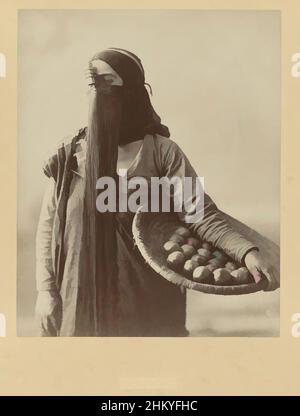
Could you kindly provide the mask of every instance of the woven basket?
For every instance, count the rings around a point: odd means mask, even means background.
[[[162,248],[164,244],[174,232],[179,225],[183,225],[180,221],[177,214],[167,213],[154,213],[137,211],[134,217],[133,222],[132,229],[135,242],[138,248],[145,260],[153,270],[172,283],[185,288],[199,291],[204,293],[220,295],[237,295],[253,293],[262,290],[267,286],[265,278],[258,283],[254,283],[226,286],[199,283],[188,279],[170,268],[167,263],[166,256]],[[221,213],[226,217],[228,222],[238,231],[240,231],[263,251],[275,267],[279,273],[279,247],[269,240],[250,228],[224,213]]]

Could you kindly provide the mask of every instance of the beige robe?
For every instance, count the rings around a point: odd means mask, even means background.
[[[147,266],[134,244],[131,231],[133,213],[123,213],[118,215],[118,245],[119,257],[111,261],[118,261],[120,272],[118,277],[120,305],[120,326],[117,332],[118,336],[184,336],[188,334],[185,328],[186,310],[186,291],[166,281]],[[79,255],[81,248],[83,198],[85,182],[84,174],[85,158],[85,137],[77,143],[76,153],[78,168],[74,170],[68,199],[64,243],[65,265],[60,293],[63,301],[63,318],[60,336],[88,335],[84,328],[79,327],[76,317],[79,309],[84,301],[80,295],[79,272]],[[186,156],[177,144],[167,137],[146,135],[141,148],[127,172],[128,179],[135,176],[141,176],[150,181],[151,177],[198,177]],[[225,216],[217,207],[210,197],[205,192],[204,205],[204,216],[202,221],[187,225],[202,238],[223,250],[238,262],[242,262],[245,255],[248,251],[257,247],[230,225]],[[37,290],[50,290],[56,287],[53,261],[55,254],[53,240],[57,202],[55,190],[56,182],[50,177],[49,186],[44,197],[37,234]]]

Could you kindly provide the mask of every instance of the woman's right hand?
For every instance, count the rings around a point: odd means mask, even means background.
[[[61,325],[62,319],[62,303],[61,298],[58,292],[52,290],[48,291],[46,290],[44,291],[39,291],[36,304],[35,310],[35,314],[40,333],[40,336],[58,336]]]

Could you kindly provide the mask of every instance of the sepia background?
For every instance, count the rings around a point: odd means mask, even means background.
[[[279,244],[280,176],[280,11],[211,11],[189,10],[53,10],[23,10],[18,13],[18,281],[18,336],[36,335],[33,317],[36,294],[35,283],[35,235],[43,191],[47,180],[41,169],[43,161],[59,140],[87,124],[87,88],[84,73],[89,58],[96,52],[110,46],[128,49],[141,57],[147,80],[153,88],[152,103],[165,124],[169,126],[172,139],[178,143],[187,155],[199,175],[204,177],[206,190],[220,209],[240,220]],[[188,291],[188,328],[193,336],[279,336],[279,291],[232,297],[214,296]]]

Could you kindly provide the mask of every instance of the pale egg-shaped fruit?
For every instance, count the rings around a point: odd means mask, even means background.
[[[181,249],[186,258],[191,258],[195,253],[196,255],[196,250],[193,246],[186,244],[185,244],[181,246]]]
[[[185,227],[180,227],[176,229],[175,233],[185,238],[189,237],[191,234],[190,230]]]
[[[166,252],[170,254],[171,253],[177,251],[181,251],[181,249],[178,243],[176,243],[172,241],[167,241],[164,245],[163,247]]]
[[[207,265],[207,258],[199,255],[200,254],[194,254],[196,255],[192,256],[192,260],[194,257],[198,262],[199,266],[202,266]]]
[[[170,237],[169,241],[171,241],[181,245],[184,244],[185,240],[185,238],[180,235],[176,234],[174,234]]]
[[[184,265],[184,268],[183,268],[186,275],[190,276],[192,275],[194,270],[199,266],[197,261],[190,259],[191,260],[187,260]]]
[[[232,277],[229,271],[224,268],[221,268],[214,270],[213,274],[216,285],[224,285],[229,284],[232,279]]]
[[[211,252],[208,250],[204,248],[199,248],[201,249],[197,249],[199,250],[197,251],[199,255],[206,258],[207,260],[211,258]]]
[[[191,258],[191,260],[196,261],[198,264],[199,265],[201,264],[198,262],[201,262],[201,256],[197,254],[194,254]]]
[[[233,262],[228,262],[225,264],[225,268],[230,272],[231,272],[237,269],[239,267]]]
[[[169,255],[167,259],[168,264],[173,268],[177,269],[182,266],[185,260],[184,254],[183,253],[179,251],[176,251],[170,254]]]
[[[207,283],[211,282],[213,275],[211,271],[205,266],[198,266],[193,272],[193,280],[199,283]]]
[[[240,268],[235,270],[231,272],[231,275],[234,279],[235,283],[240,284],[246,284],[250,283],[254,281],[250,273],[246,267],[242,267]]]

